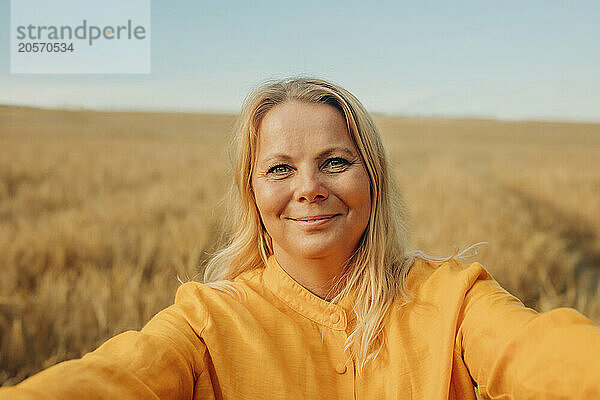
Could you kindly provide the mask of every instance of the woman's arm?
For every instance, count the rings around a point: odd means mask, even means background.
[[[57,399],[192,399],[195,381],[202,371],[206,349],[200,337],[206,317],[194,295],[194,284],[181,286],[177,294],[175,304],[157,314],[140,332],[129,331],[116,336],[106,342],[93,352],[86,354],[83,358],[64,362],[56,365],[33,376],[14,387],[0,389],[0,399]]]
[[[503,289],[481,267],[479,275],[465,297],[464,305],[460,312],[456,347],[460,352],[473,378],[477,383],[481,397],[516,399],[600,398],[600,328],[573,309],[562,308],[539,314],[523,306],[521,302]]]

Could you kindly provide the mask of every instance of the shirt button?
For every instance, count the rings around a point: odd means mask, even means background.
[[[335,314],[331,314],[330,319],[330,321],[334,324],[338,323],[340,320],[340,315],[337,313],[333,313]]]
[[[346,373],[347,369],[346,364],[344,363],[339,363],[336,367],[336,371],[338,374],[342,374]]]

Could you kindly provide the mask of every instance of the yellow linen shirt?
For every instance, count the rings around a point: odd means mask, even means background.
[[[0,389],[0,399],[303,399],[475,399],[473,381],[477,382],[481,396],[497,399],[554,398],[600,398],[600,329],[573,309],[560,309],[538,314],[502,289],[478,263],[463,265],[453,259],[437,266],[418,258],[409,274],[407,283],[414,296],[413,301],[401,307],[399,300],[390,311],[384,329],[386,350],[373,362],[368,363],[362,376],[358,375],[353,361],[345,363],[344,343],[355,322],[349,297],[336,306],[324,301],[293,280],[271,255],[267,267],[241,274],[232,284],[240,295],[230,294],[199,283],[188,283],[181,286],[176,295],[175,304],[157,314],[140,332],[130,331],[116,336],[81,359],[64,362],[48,369],[11,388]]]

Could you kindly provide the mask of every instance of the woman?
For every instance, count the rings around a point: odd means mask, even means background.
[[[236,131],[237,166],[235,178],[239,204],[230,243],[207,264],[207,284],[185,283],[177,292],[175,304],[156,315],[140,332],[126,332],[115,337],[81,359],[58,364],[14,387],[0,390],[0,399],[158,398],[165,399],[300,399],[304,398],[343,399],[475,399],[473,381],[484,398],[592,398],[600,396],[600,329],[572,309],[560,309],[538,314],[501,289],[480,264],[463,265],[452,257],[437,267],[421,253],[408,251],[402,208],[392,181],[386,156],[375,125],[359,101],[346,90],[323,80],[303,78],[276,82],[261,87],[246,101]]]

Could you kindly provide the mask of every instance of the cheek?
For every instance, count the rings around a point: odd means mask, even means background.
[[[352,203],[352,207],[357,210],[361,214],[369,214],[371,207],[370,182],[365,170],[359,173],[354,175],[350,180],[346,190],[348,197]]]
[[[366,186],[361,188],[360,195],[360,199],[357,200],[360,201],[360,207],[361,221],[365,227],[367,223],[368,223],[371,211],[371,203],[370,186]]]
[[[255,185],[255,200],[260,213],[263,220],[277,217],[282,212],[285,205],[285,199],[284,195],[285,191],[282,188],[275,184],[263,184]]]
[[[355,211],[354,219],[356,234],[361,236],[368,225],[371,213],[371,205],[370,182],[367,176],[359,176],[355,181],[354,190],[351,192],[353,197],[353,207]]]

